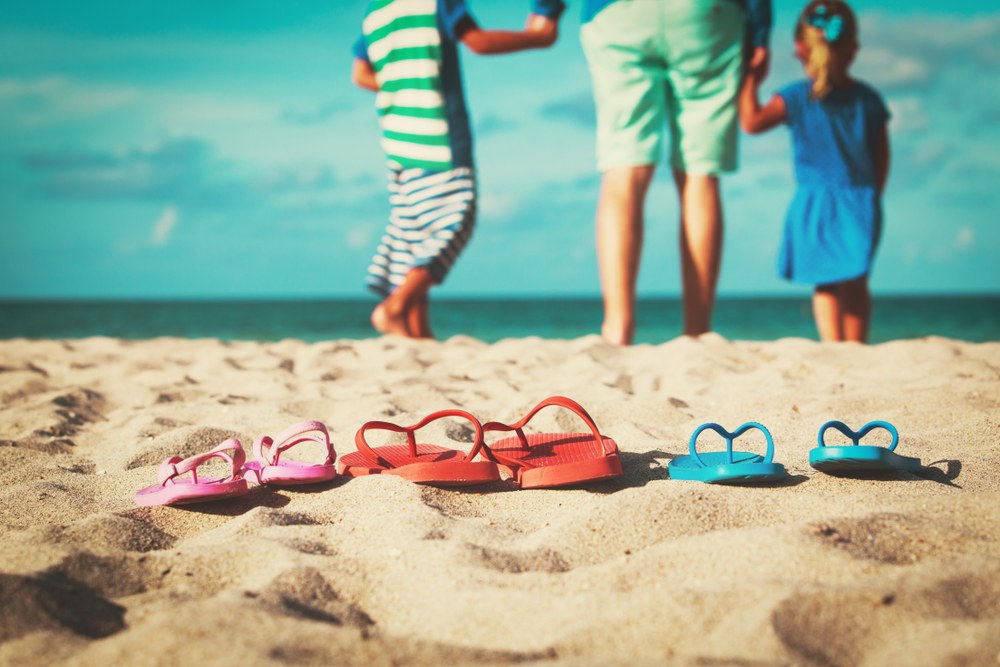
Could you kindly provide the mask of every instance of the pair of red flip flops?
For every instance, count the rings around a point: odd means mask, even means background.
[[[499,481],[499,468],[508,473],[521,488],[555,487],[614,478],[623,475],[617,445],[613,440],[601,434],[590,415],[572,399],[556,396],[544,400],[512,426],[493,421],[483,425],[470,413],[460,410],[446,410],[433,413],[414,426],[404,427],[381,421],[367,422],[356,434],[357,452],[343,456],[337,464],[338,473],[354,477],[375,474],[397,475],[413,482],[444,486],[465,486]],[[469,453],[428,444],[417,444],[415,432],[434,420],[449,416],[465,418],[475,427],[475,439]],[[539,410],[551,405],[570,409],[590,427],[590,433],[543,433],[526,435],[522,429]],[[407,434],[408,444],[369,447],[364,434],[373,428]],[[488,431],[512,431],[517,434],[486,446],[483,434]],[[481,453],[486,459],[475,460]]]
[[[240,441],[236,439],[227,440],[210,451],[184,459],[177,456],[170,457],[161,464],[158,475],[158,483],[135,493],[136,503],[141,506],[178,505],[234,497],[249,493],[248,481],[255,484],[300,485],[332,480],[337,474],[335,463],[337,456],[325,425],[316,421],[306,421],[291,426],[274,439],[268,436],[258,437],[254,444],[255,461],[246,462],[246,454]],[[308,441],[318,442],[326,448],[326,457],[321,465],[281,459],[281,454],[293,446]],[[198,477],[197,468],[212,458],[221,458],[230,464],[231,474],[225,478]],[[182,477],[189,472],[191,477]]]

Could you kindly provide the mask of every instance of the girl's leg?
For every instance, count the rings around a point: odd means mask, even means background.
[[[410,318],[410,312],[418,302],[425,299],[430,288],[435,282],[433,275],[423,267],[417,267],[408,272],[403,283],[394,289],[392,293],[377,306],[373,312],[371,317],[372,325],[382,334],[394,334],[406,337],[418,337],[417,333],[411,330],[409,322]]]
[[[840,296],[840,282],[831,284],[819,285],[815,287],[813,299],[813,307],[818,333],[822,341],[843,341],[843,335]]]
[[[674,170],[674,176],[681,207],[680,246],[684,311],[684,335],[695,336],[711,331],[711,321],[720,269],[723,237],[723,220],[719,178],[712,176],[697,176]]]
[[[870,328],[872,305],[870,292],[867,283],[867,277],[862,277],[857,279],[840,283],[841,305],[841,328],[843,340],[867,343]]]

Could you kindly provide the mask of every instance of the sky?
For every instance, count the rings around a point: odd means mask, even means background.
[[[327,0],[180,0],[170,3],[52,1],[47,3],[4,2],[0,13],[0,298],[363,298],[365,273],[388,216],[385,168],[372,94],[350,84],[351,52],[367,2]],[[870,283],[875,294],[1000,292],[1000,11],[994,0],[857,0],[862,45],[853,73],[879,89],[891,107],[892,168],[885,203],[886,226]],[[435,297],[599,295],[593,222],[600,182],[594,159],[595,127],[589,72],[579,43],[579,1],[571,1],[555,48],[499,57],[461,53],[467,100],[473,120],[480,203],[474,238]],[[720,295],[805,295],[811,288],[777,278],[776,259],[784,217],[795,188],[788,131],[781,127],[765,135],[741,138],[740,170],[722,179],[726,229]],[[677,202],[668,167],[661,165],[648,198],[640,296],[672,296],[680,293]],[[801,4],[776,0],[772,67],[764,95],[804,76],[792,56],[791,29]],[[471,11],[484,28],[520,29],[527,15],[528,1],[469,0]]]

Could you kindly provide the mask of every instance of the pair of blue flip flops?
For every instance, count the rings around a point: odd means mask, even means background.
[[[779,481],[788,476],[783,464],[773,462],[774,446],[771,434],[763,425],[750,421],[731,433],[716,423],[703,424],[691,436],[688,455],[669,461],[668,468],[671,479],[703,481],[707,483],[746,484]],[[829,473],[852,473],[899,470],[912,472],[921,469],[921,459],[897,455],[894,451],[898,443],[898,433],[894,426],[884,421],[869,422],[857,433],[841,421],[829,421],[820,428],[818,438],[819,446],[810,451],[810,465],[817,470]],[[766,438],[767,448],[765,456],[733,450],[733,441],[750,429],[760,430]],[[696,449],[697,437],[706,430],[713,430],[727,440],[726,452],[698,453]],[[889,448],[859,445],[860,439],[876,428],[886,429],[893,437]],[[824,435],[832,427],[852,439],[852,446],[827,447],[824,442]]]

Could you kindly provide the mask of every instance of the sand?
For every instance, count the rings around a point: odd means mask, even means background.
[[[133,342],[111,339],[0,341],[0,665],[342,664],[347,665],[997,665],[1000,647],[1000,344],[970,344],[937,338],[863,346],[792,340],[735,343],[709,335],[626,349],[611,348],[595,336],[567,341],[524,339],[487,344],[460,336],[441,343],[386,338],[357,341],[252,343],[167,339]],[[301,489],[254,487],[242,498],[180,508],[136,508],[132,494],[156,481],[158,463],[171,454],[189,456],[235,436],[250,450],[253,439],[309,418],[326,423],[340,455],[354,451],[354,433],[375,418],[409,425],[434,410],[459,407],[487,420],[513,421],[547,396],[560,394],[576,398],[621,448],[624,478],[561,490],[518,490],[510,480],[462,490],[418,486],[390,476],[345,479]],[[686,452],[692,431],[707,420],[732,428],[754,419],[774,434],[776,455],[792,476],[778,486],[734,487],[670,480],[666,464]],[[922,458],[924,470],[864,479],[835,477],[812,471],[807,462],[820,425],[833,418],[857,427],[875,418],[890,421],[900,429],[899,453]],[[471,431],[457,420],[430,425],[421,439],[468,449]],[[552,408],[539,414],[529,430],[584,430],[569,412]],[[320,448],[303,447],[294,458],[318,457]],[[746,447],[761,452],[763,439],[753,435]],[[706,449],[722,442],[706,435]]]

